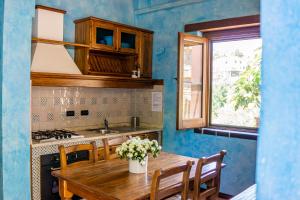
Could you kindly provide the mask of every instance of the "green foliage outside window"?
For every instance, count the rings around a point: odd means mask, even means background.
[[[248,66],[247,66],[246,70],[242,72],[238,80],[234,83],[235,91],[233,98],[233,101],[235,110],[238,110],[240,108],[246,109],[247,108],[251,105],[256,107],[260,107],[260,89],[261,75],[260,71],[261,59],[261,48],[260,48],[258,49],[257,49],[255,54],[255,58],[252,63]]]

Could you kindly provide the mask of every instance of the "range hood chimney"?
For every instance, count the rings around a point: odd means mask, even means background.
[[[41,43],[37,42],[32,44],[32,56],[31,71],[34,72],[62,73],[71,74],[82,74],[64,46],[59,44],[49,44]],[[36,38],[46,39],[50,40],[63,41],[63,29],[64,17],[65,11],[47,7],[43,6],[36,6],[35,17],[33,21],[33,31],[32,35]]]

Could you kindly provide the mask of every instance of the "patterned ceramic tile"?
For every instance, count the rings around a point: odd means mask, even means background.
[[[54,106],[58,106],[61,105],[61,98],[59,97],[54,97]]]
[[[48,113],[47,116],[47,121],[53,121],[54,119],[54,114],[52,113]]]
[[[96,105],[97,103],[97,97],[92,97],[90,101],[91,103],[91,105]]]
[[[48,99],[46,98],[48,97],[41,97],[40,100],[40,105],[44,107],[47,106]]]
[[[85,105],[86,101],[86,98],[82,98],[84,97],[80,98],[80,105]]]
[[[112,102],[114,103],[112,104],[117,104],[118,102],[118,98],[117,97],[113,97]]]
[[[106,97],[105,96],[102,100],[102,104],[105,104],[103,105],[108,104],[108,98]]]
[[[32,122],[35,123],[40,121],[40,115],[38,114],[32,114]]]

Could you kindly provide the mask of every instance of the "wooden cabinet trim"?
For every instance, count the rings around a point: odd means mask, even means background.
[[[35,8],[38,9],[42,9],[50,11],[59,13],[64,14],[68,13],[64,10],[55,8],[42,5],[36,5]]]
[[[67,74],[49,73],[31,72],[31,76],[32,86],[44,86],[67,87],[87,87],[110,88],[153,88],[153,85],[164,85],[163,80],[143,79],[142,78],[136,79],[124,77],[103,76],[81,75]]]
[[[120,23],[107,20],[94,17],[90,16],[91,17],[81,18],[83,19],[74,20],[75,25],[76,24],[81,22],[90,20],[97,21],[103,23],[111,23],[117,25],[117,26],[131,29],[135,29],[141,31],[150,33],[154,33],[153,31],[146,29],[133,26],[125,24]]]
[[[141,76],[144,78],[152,78],[152,59],[153,41],[153,34],[142,32],[140,32],[140,36],[139,59],[139,63],[141,70]]]

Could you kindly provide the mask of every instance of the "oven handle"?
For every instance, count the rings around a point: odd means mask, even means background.
[[[49,169],[52,171],[60,170],[60,167],[56,168],[52,167]]]

